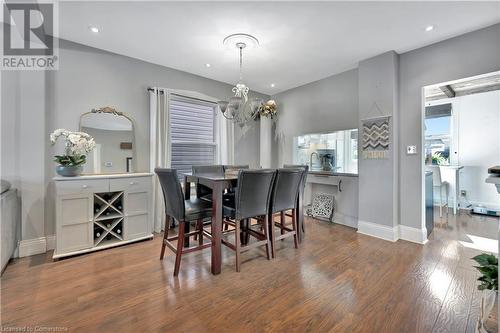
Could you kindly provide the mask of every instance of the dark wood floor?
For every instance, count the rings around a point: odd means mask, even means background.
[[[455,219],[452,215],[437,226],[431,240],[424,246],[402,241],[392,243],[356,233],[353,229],[339,225],[332,225],[310,219],[306,220],[307,232],[305,241],[297,251],[290,240],[280,242],[276,260],[266,261],[263,251],[257,250],[243,255],[242,273],[235,273],[233,253],[223,248],[223,270],[220,276],[210,275],[210,251],[192,253],[184,257],[178,278],[172,277],[173,257],[170,252],[163,262],[159,261],[161,236],[153,240],[64,260],[52,262],[49,254],[20,259],[9,265],[1,280],[1,320],[3,326],[28,326],[67,327],[69,331],[94,332],[358,332],[472,332],[479,300],[475,287],[476,273],[469,258],[480,251],[463,246],[458,240],[467,240],[468,230],[496,239],[497,220],[472,218],[464,214]]]

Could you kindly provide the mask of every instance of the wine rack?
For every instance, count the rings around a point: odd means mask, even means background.
[[[94,198],[94,217],[93,222],[94,246],[103,245],[114,242],[123,241],[124,209],[123,210],[124,198],[124,191],[119,191],[117,192],[94,193],[93,200]]]

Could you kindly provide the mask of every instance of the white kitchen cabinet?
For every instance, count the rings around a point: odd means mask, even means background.
[[[128,174],[100,175],[88,175],[76,177],[55,177],[56,201],[56,247],[52,258],[59,258],[99,250],[153,237],[152,230],[152,173],[130,173]]]

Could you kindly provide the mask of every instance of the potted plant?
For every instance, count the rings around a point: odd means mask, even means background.
[[[441,166],[442,165],[448,165],[449,163],[448,159],[441,154],[441,152],[436,152],[432,154],[432,164]]]
[[[56,167],[56,171],[59,175],[67,177],[79,176],[83,170],[83,165],[86,161],[86,155],[94,149],[95,145],[95,141],[89,134],[82,132],[72,132],[65,129],[56,129],[50,136],[51,145],[54,145],[59,137],[64,137],[65,141],[65,155],[55,155],[54,161],[60,164]]]
[[[497,306],[498,302],[498,258],[491,254],[483,253],[472,258],[480,265],[474,267],[482,274],[478,279],[480,282],[478,289],[483,292],[480,307],[480,314],[475,332],[498,332],[498,310]]]

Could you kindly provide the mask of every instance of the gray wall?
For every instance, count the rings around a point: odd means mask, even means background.
[[[400,224],[416,228],[422,227],[422,138],[422,107],[423,103],[422,88],[427,85],[463,78],[500,70],[500,23],[490,27],[447,40],[400,55],[400,82],[399,86],[400,94],[400,198]],[[407,145],[418,145],[418,155],[408,155],[404,153]]]
[[[358,128],[358,73],[356,68],[306,85],[283,92],[272,97],[277,101],[279,114],[275,126],[275,143],[273,147],[273,165],[277,167],[287,163],[293,163],[293,137],[302,134]]]
[[[149,96],[146,89],[151,86],[196,91],[216,98],[225,99],[231,95],[231,85],[168,68],[67,41],[61,40],[59,44],[59,70],[51,72],[2,73],[2,170],[2,175],[9,179],[23,180],[19,186],[23,204],[22,239],[30,239],[55,234],[54,213],[54,200],[51,180],[54,175],[55,165],[51,158],[57,151],[48,144],[48,136],[55,128],[78,129],[79,115],[97,106],[113,106],[133,117],[136,122],[137,149],[138,155],[138,170],[146,172],[149,168]],[[236,164],[258,161],[258,122],[253,122],[251,128],[243,134],[240,128],[235,128]],[[238,149],[238,145],[244,140],[242,146],[249,149]],[[258,94],[261,98],[266,99],[270,96]]]
[[[359,132],[362,136],[361,120],[386,115],[391,116],[390,145],[386,159],[364,159],[360,153],[359,164],[359,210],[358,217],[360,221],[386,225],[392,227],[398,224],[398,169],[397,165],[398,155],[397,137],[398,131],[398,112],[397,108],[398,94],[398,55],[392,51],[363,61],[359,65],[359,115],[360,125]]]

